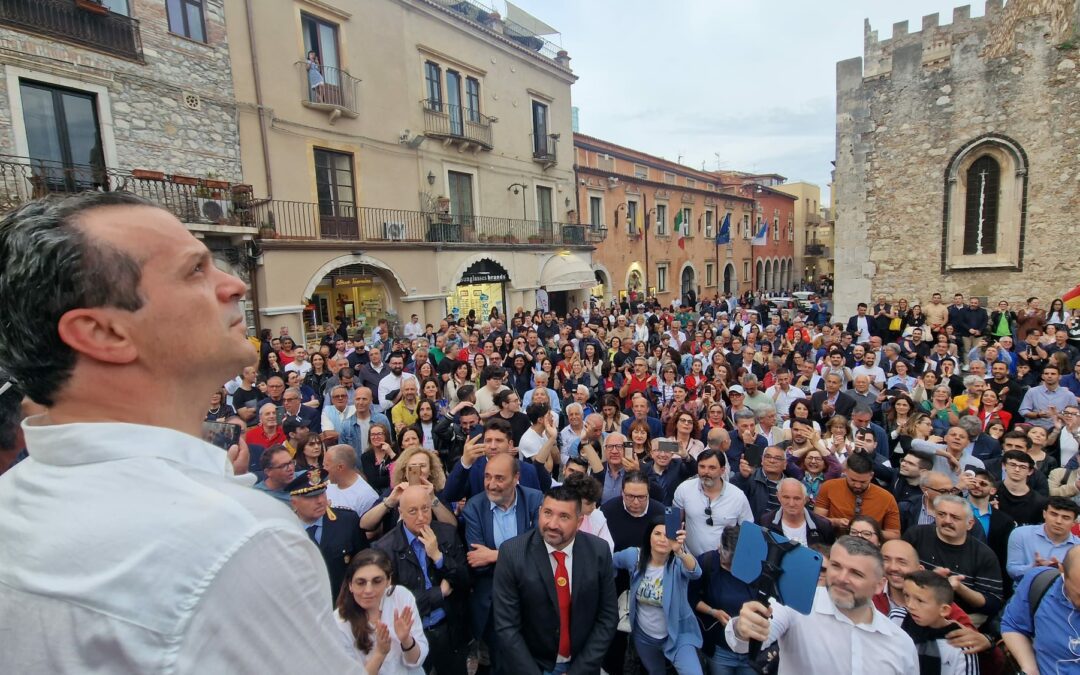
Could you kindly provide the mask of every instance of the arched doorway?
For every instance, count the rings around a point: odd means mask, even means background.
[[[374,265],[363,263],[350,263],[328,270],[308,292],[305,303],[303,320],[307,331],[317,336],[319,327],[328,323],[337,326],[343,319],[351,331],[363,329],[368,336],[376,325],[378,320],[395,314],[395,308],[400,295],[396,281],[384,270]]]
[[[608,279],[606,273],[602,270],[596,269],[594,273],[596,283],[590,290],[590,295],[602,302],[607,296],[610,291]]]
[[[764,273],[764,264],[760,259],[757,260],[755,265],[754,290],[757,291],[763,290],[765,286]]]
[[[780,262],[773,260],[772,281],[772,290],[776,291],[780,289],[781,286],[780,281]]]
[[[688,294],[693,295],[696,300],[696,292],[695,271],[692,265],[688,264],[683,269],[681,274],[680,289],[680,296],[684,299]]]
[[[729,263],[725,266],[723,274],[723,291],[725,294],[735,292],[734,279],[735,281],[735,271],[734,266]]]
[[[457,317],[467,317],[471,309],[478,320],[487,319],[492,308],[497,307],[500,313],[505,316],[506,305],[505,296],[505,285],[510,279],[508,272],[501,264],[487,257],[476,261],[464,270],[456,286],[447,297],[446,302],[447,314]],[[556,306],[560,294],[552,292],[549,296],[549,301],[552,311],[559,311]],[[565,293],[561,301],[565,307]]]
[[[771,279],[772,279],[773,265],[772,260],[766,260],[764,264],[764,275],[761,283],[761,287],[766,290],[771,290],[772,286]]]

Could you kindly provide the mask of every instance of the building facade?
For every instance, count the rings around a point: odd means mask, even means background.
[[[828,260],[828,246],[825,242],[823,229],[825,229],[822,216],[823,206],[820,202],[820,187],[814,184],[805,182],[793,182],[777,186],[777,190],[795,197],[793,216],[794,227],[793,234],[793,259],[792,282],[809,282],[817,280],[820,275],[824,274],[824,261]]]
[[[237,93],[243,172],[261,199],[254,216],[262,234],[256,287],[264,324],[301,330],[301,324],[319,324],[343,318],[369,328],[381,315],[405,321],[414,313],[431,324],[446,316],[534,308],[537,288],[545,286],[556,302],[580,304],[592,286],[591,251],[601,233],[578,226],[574,200],[570,88],[575,79],[566,54],[541,35],[554,30],[520,12],[505,18],[469,1],[427,0],[257,0],[225,0]]]
[[[582,223],[593,229],[607,229],[608,235],[594,253],[595,284],[593,295],[606,301],[621,300],[629,294],[638,299],[646,292],[666,305],[692,291],[699,298],[727,292],[738,294],[750,288],[751,276],[749,233],[755,201],[741,194],[725,194],[717,176],[590,136],[574,134],[577,197]],[[728,244],[717,245],[716,235],[727,219],[731,236]]]
[[[882,294],[925,302],[934,291],[1017,301],[1034,295],[1053,299],[1075,284],[1076,263],[1080,249],[1075,215],[1080,207],[1080,96],[1077,39],[1080,5],[1074,0],[988,0],[983,17],[971,18],[969,6],[955,8],[951,25],[940,25],[937,13],[922,18],[922,31],[909,34],[907,22],[894,24],[891,39],[882,40],[866,25],[864,57],[840,62],[837,67],[836,243],[836,315],[842,318],[854,312],[856,303]]]

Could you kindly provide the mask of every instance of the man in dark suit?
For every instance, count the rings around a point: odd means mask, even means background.
[[[429,645],[429,652],[423,667],[429,672],[437,666],[440,675],[465,675],[469,635],[466,626],[467,609],[466,602],[469,580],[465,553],[455,527],[432,520],[432,495],[429,488],[422,486],[410,486],[400,495],[398,508],[402,521],[373,545],[387,553],[393,566],[394,582],[410,590],[415,597],[419,614]]]
[[[287,485],[286,490],[290,495],[291,506],[311,539],[318,547],[326,564],[330,580],[331,604],[336,599],[344,579],[346,569],[353,556],[369,544],[359,525],[359,516],[354,512],[345,508],[330,509],[325,492],[328,483],[317,468],[305,472],[301,472]]]
[[[866,303],[859,303],[857,306],[857,314],[849,318],[846,328],[847,332],[852,334],[855,344],[861,344],[869,342],[869,337],[873,335],[875,330],[873,319],[867,315],[867,307]]]
[[[505,672],[524,675],[546,673],[599,674],[604,654],[616,630],[618,615],[610,549],[602,539],[578,531],[583,515],[580,499],[574,490],[560,486],[549,491],[544,498],[538,518],[538,529],[507,541],[500,552],[501,561],[496,570],[494,587],[495,627],[501,644],[515,646],[501,655]]]
[[[826,422],[834,415],[839,414],[848,417],[855,406],[855,400],[841,391],[842,379],[838,373],[828,373],[825,378],[825,391],[818,391],[813,393],[810,399],[811,416],[824,427]]]
[[[544,493],[519,485],[521,463],[511,454],[499,453],[489,459],[484,468],[484,491],[469,499],[463,512],[466,532],[467,560],[472,573],[473,591],[469,599],[473,636],[486,642],[493,666],[497,666],[502,654],[496,646],[497,641],[492,620],[492,583],[503,542],[531,530],[536,526],[537,515]]]

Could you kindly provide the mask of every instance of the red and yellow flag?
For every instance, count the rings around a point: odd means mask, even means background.
[[[1076,310],[1080,310],[1080,284],[1062,296],[1063,303],[1067,309]]]

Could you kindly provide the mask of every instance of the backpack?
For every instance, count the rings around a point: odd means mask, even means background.
[[[1027,597],[1032,621],[1033,639],[1035,627],[1034,618],[1041,602],[1059,575],[1059,570],[1055,568],[1049,568],[1039,572],[1032,580]],[[1005,647],[1003,642],[999,642],[999,648],[1005,655],[1002,672],[1007,673],[1021,672],[1021,670]]]

